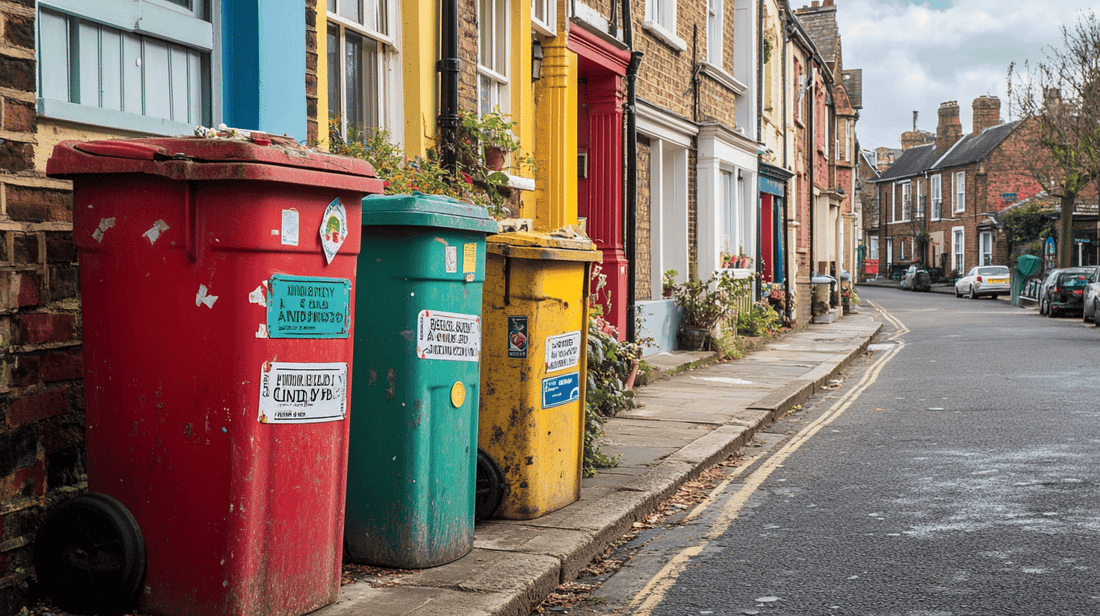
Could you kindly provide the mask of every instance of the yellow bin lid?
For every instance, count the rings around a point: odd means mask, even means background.
[[[594,262],[602,260],[602,252],[595,248],[595,244],[591,239],[580,237],[562,237],[545,233],[521,232],[510,232],[489,236],[486,240],[486,251],[506,257],[539,260]]]

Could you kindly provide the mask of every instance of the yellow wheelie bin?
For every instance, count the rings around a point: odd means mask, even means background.
[[[603,257],[589,238],[564,238],[542,233],[514,232],[491,236],[486,243],[486,277],[483,293],[483,320],[481,394],[477,445],[500,467],[504,477],[503,495],[493,517],[509,519],[534,519],[579,499],[583,452],[589,273],[591,263],[600,261]]]

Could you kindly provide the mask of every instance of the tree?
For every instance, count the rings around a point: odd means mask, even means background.
[[[1047,47],[1045,60],[1032,64],[1025,62],[1022,71],[1017,71],[1014,62],[1009,68],[1009,97],[1036,136],[1040,151],[1029,157],[1030,174],[1047,193],[1060,199],[1060,211],[1058,241],[1058,267],[1069,267],[1073,247],[1072,219],[1076,198],[1086,186],[1100,175],[1100,24],[1094,12],[1080,19],[1074,27],[1062,26],[1062,48]]]

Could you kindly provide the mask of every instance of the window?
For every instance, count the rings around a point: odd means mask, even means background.
[[[954,227],[952,230],[952,238],[953,270],[960,274],[964,271],[964,231],[962,227]]]
[[[212,125],[212,56],[214,49],[214,31],[206,0],[97,0],[96,4],[73,0],[41,0],[38,21],[39,112],[44,115],[91,124],[165,134],[188,132],[197,124]]]
[[[666,30],[671,33],[675,33],[676,21],[675,22],[676,4],[675,0],[646,0],[646,20]]]
[[[722,59],[723,43],[723,26],[724,0],[707,0],[707,61],[716,66],[722,67],[723,63]]]
[[[867,259],[876,260],[879,258],[879,244],[878,242],[879,238],[871,235],[868,239],[868,248]]]
[[[931,220],[936,221],[940,220],[942,216],[942,184],[940,175],[936,175],[931,177],[931,209],[930,216]]]
[[[912,209],[911,204],[911,186],[909,182],[905,182],[901,184],[902,217],[900,221],[909,221],[911,218]]]
[[[340,134],[346,138],[355,138],[378,128],[391,128],[393,124],[387,116],[383,103],[391,95],[385,78],[388,53],[392,48],[392,13],[387,0],[327,0],[327,54],[329,111],[332,117],[339,119]]]
[[[993,240],[993,236],[992,232],[982,232],[979,237],[979,251],[980,249],[979,262],[980,265],[992,265]]]
[[[557,8],[557,4],[556,0],[532,0],[532,22],[535,30],[547,36],[556,36],[557,32],[556,26]]]
[[[954,212],[965,212],[965,187],[966,181],[965,172],[957,172],[955,175],[955,195]]]
[[[503,113],[508,113],[508,60],[509,40],[507,0],[478,0],[478,87],[479,113],[489,113],[499,108]]]
[[[916,182],[917,208],[917,219],[923,219],[925,215],[926,196],[923,193],[921,180],[917,179]]]
[[[888,263],[893,263],[893,243],[892,238],[886,238],[885,242],[886,248],[886,259]],[[880,267],[880,273],[884,269]]]

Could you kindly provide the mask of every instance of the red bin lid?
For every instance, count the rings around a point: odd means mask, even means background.
[[[371,165],[364,160],[322,152],[301,146],[291,138],[253,133],[249,140],[195,137],[124,139],[83,142],[77,141],[64,141],[58,144],[47,164],[47,176],[66,178],[91,175],[130,173],[158,175],[178,180],[262,180],[324,186],[380,194],[384,188]]]

